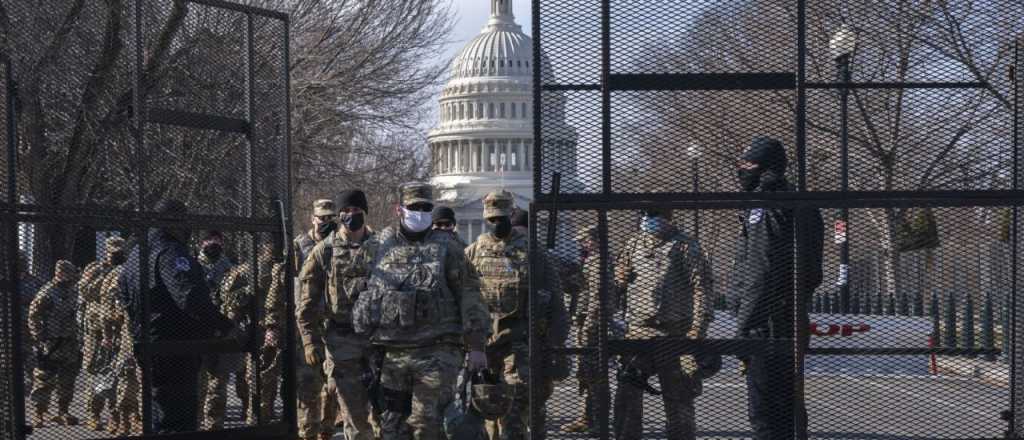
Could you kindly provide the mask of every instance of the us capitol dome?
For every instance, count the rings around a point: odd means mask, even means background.
[[[464,47],[453,60],[448,81],[440,96],[440,122],[428,135],[433,174],[431,179],[438,205],[450,206],[456,213],[458,232],[470,243],[483,232],[482,200],[489,192],[503,188],[512,193],[518,208],[527,209],[533,197],[533,41],[514,20],[511,0],[491,0],[491,15],[482,32]],[[564,117],[551,118],[562,113],[562,97],[557,97],[550,103],[546,103],[545,125],[557,118],[558,125],[564,125]],[[574,149],[575,142],[557,142]]]

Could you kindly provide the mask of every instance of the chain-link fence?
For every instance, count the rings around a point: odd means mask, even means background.
[[[289,157],[288,17],[280,13],[214,0],[155,2],[127,0],[45,3],[13,2],[0,9],[4,37],[0,44],[0,78],[7,79],[0,102],[5,116],[1,220],[4,234],[0,323],[0,439],[105,438],[188,432],[200,437],[221,438],[226,434],[251,438],[283,438],[294,432],[295,408],[290,356],[294,343],[290,312],[294,270],[288,263]]]
[[[552,438],[1001,438],[1019,431],[1016,274],[1019,192],[1019,79],[1006,74],[1019,59],[1024,10],[1011,2],[767,1],[668,2],[535,0],[533,6],[536,135],[534,251],[550,253],[559,263],[573,330],[567,345],[545,340],[546,325],[533,326],[533,432]],[[574,373],[566,378],[546,376],[551,356],[571,359]]]

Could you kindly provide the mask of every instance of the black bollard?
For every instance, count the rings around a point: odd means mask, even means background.
[[[963,326],[962,334],[963,348],[973,350],[975,347],[974,310],[973,299],[969,292],[965,296],[965,303],[963,315]],[[968,354],[967,358],[974,358],[977,356],[973,354]]]
[[[945,320],[944,324],[945,328],[945,335],[943,342],[943,346],[946,348],[956,348],[957,344],[957,331],[956,326],[957,322],[955,295],[952,290],[948,292],[945,314]]]
[[[917,290],[914,295],[913,311],[913,315],[917,317],[923,317],[925,312],[924,311],[924,298],[922,290]]]
[[[887,314],[891,316],[896,315],[896,300],[895,296],[890,295],[889,297],[888,295],[888,301],[887,308],[886,310]]]
[[[821,313],[822,309],[822,295],[817,293],[814,297],[813,309],[814,313]]]
[[[940,325],[938,291],[933,291],[933,294],[931,298],[930,314],[931,314],[933,328],[932,331],[932,337],[935,344],[938,345],[940,341],[941,331]]]
[[[872,312],[873,315],[879,315],[879,316],[884,314],[883,305],[883,294],[880,290],[875,298],[874,305]]]
[[[827,293],[822,293],[822,313],[826,313],[829,314],[833,313],[832,307],[831,294]]]
[[[981,338],[982,348],[986,350],[990,350],[994,349],[994,332],[993,305],[991,291],[985,294],[985,302],[983,307],[981,327]],[[990,353],[984,355],[984,360],[989,361],[996,361],[996,356]]]
[[[899,294],[899,303],[898,314],[901,316],[910,316],[910,303],[909,296],[902,290]]]

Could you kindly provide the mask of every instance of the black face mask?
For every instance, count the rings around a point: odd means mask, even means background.
[[[487,221],[485,223],[487,230],[499,239],[504,239],[510,236],[512,229],[511,221],[509,217],[501,217],[495,222]]]
[[[127,261],[127,255],[122,252],[118,252],[110,254],[110,260],[111,264],[116,265],[121,265]]]
[[[352,214],[341,214],[338,221],[345,226],[347,230],[352,231],[357,231],[363,228],[365,219],[363,213],[356,213]]]
[[[218,244],[211,244],[203,247],[202,252],[209,260],[214,261],[218,260],[222,254],[223,250],[222,246]]]
[[[322,223],[317,226],[317,235],[322,239],[328,236],[336,229],[337,225],[333,220],[328,222]]]
[[[748,192],[756,190],[760,184],[761,170],[760,168],[756,168],[752,169],[739,169],[738,174],[739,182],[742,190]]]

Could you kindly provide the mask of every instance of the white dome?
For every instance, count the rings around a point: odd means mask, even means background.
[[[452,79],[476,77],[503,76],[517,76],[532,77],[532,70],[531,65],[533,57],[531,38],[523,33],[520,26],[513,24],[489,24],[482,33],[473,39],[455,58],[452,63],[451,74]]]

